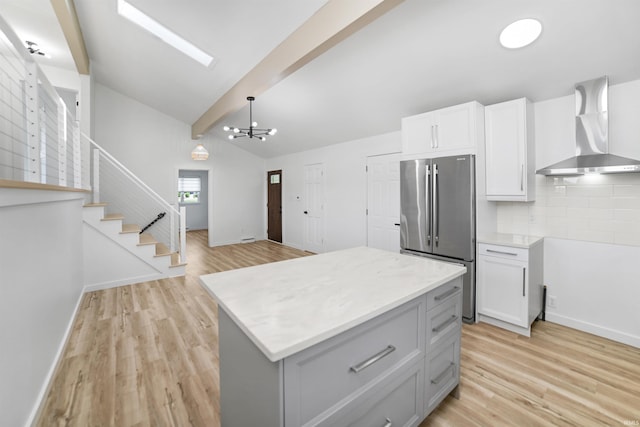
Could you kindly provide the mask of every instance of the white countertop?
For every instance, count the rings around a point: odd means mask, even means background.
[[[275,362],[334,336],[417,297],[465,273],[466,267],[419,257],[409,256],[366,247],[359,247],[339,251],[201,276],[200,281],[203,286],[268,359]]]
[[[543,241],[543,237],[519,234],[497,233],[489,233],[489,234],[478,236],[478,243],[482,243],[499,245],[522,248],[526,248],[527,249]]]

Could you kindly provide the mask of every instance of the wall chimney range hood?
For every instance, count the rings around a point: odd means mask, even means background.
[[[605,76],[576,84],[575,89],[576,117],[576,156],[570,158],[537,171],[537,174],[552,176],[561,176],[580,175],[592,173],[619,173],[640,172],[640,161],[609,154],[608,139],[608,78]]]

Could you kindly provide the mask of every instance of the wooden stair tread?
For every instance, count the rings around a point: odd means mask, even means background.
[[[121,214],[114,213],[116,214],[105,214],[101,221],[119,220],[123,220],[124,218],[125,217]]]
[[[139,233],[140,231],[140,227],[136,224],[123,224],[121,234],[132,233]]]
[[[107,203],[87,203],[89,204],[84,204],[83,207],[106,207],[107,205]]]
[[[138,244],[139,246],[156,244],[158,243],[153,236],[154,235],[148,234],[140,234],[139,238],[139,242]]]

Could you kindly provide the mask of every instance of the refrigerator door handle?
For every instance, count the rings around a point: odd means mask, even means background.
[[[431,180],[431,170],[429,165],[427,163],[426,167],[425,180],[425,200],[427,205],[426,210],[427,219],[426,217],[427,231],[427,247],[430,248],[431,244],[432,229],[431,222],[429,216],[431,212],[431,200],[430,196]]]
[[[439,217],[438,208],[439,210],[438,201],[438,168],[436,162],[433,165],[433,211],[434,237],[434,243],[437,248],[439,241]]]

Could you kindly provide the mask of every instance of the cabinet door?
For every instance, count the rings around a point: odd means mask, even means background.
[[[403,154],[416,154],[433,152],[435,149],[434,139],[435,123],[436,114],[432,113],[426,113],[409,117],[402,119],[402,150]]]
[[[525,158],[525,105],[523,98],[518,100],[506,102],[485,107],[486,156],[487,168],[486,185],[487,195],[524,196],[526,187],[525,182],[526,177]]]
[[[436,111],[437,119],[433,132],[434,136],[434,144],[436,151],[442,151],[466,148],[475,148],[475,103],[467,103],[442,109]]]
[[[518,261],[489,256],[478,256],[477,275],[478,313],[523,327],[528,327],[527,320],[528,283],[526,263]]]

